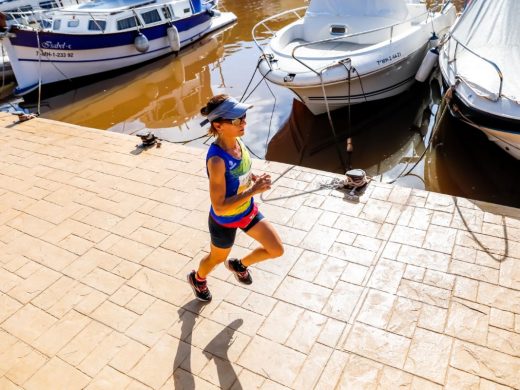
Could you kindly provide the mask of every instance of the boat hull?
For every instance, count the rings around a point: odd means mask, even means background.
[[[515,158],[520,160],[520,103],[504,96],[482,96],[468,83],[460,72],[464,70],[458,62],[450,60],[449,51],[449,41],[440,53],[439,65],[443,82],[446,88],[453,87],[453,98],[449,105],[452,116],[483,132],[491,142],[495,143],[506,152]]]
[[[39,84],[44,85],[109,72],[142,64],[174,52],[168,40],[167,31],[169,24],[164,24],[139,30],[148,38],[149,48],[145,53],[139,52],[134,44],[138,31],[133,31],[109,34],[85,35],[61,34],[43,31],[37,32],[33,30],[14,28],[4,41],[5,47],[18,83],[14,95],[21,96],[27,94],[38,88]],[[231,13],[223,13],[213,16],[205,11],[173,23],[179,32],[181,49],[212,32],[234,22],[237,17]]]
[[[450,105],[450,111],[452,116],[477,129],[483,132],[491,142],[493,142],[502,149],[516,159],[520,160],[520,120],[511,118],[502,117],[479,110],[466,103],[464,99],[455,91],[453,99]]]
[[[318,115],[327,112],[327,106],[330,111],[351,105],[388,98],[399,94],[410,88],[415,81],[414,76],[427,50],[427,45],[410,55],[406,58],[380,70],[361,75],[351,72],[351,79],[350,83],[345,80],[349,77],[347,73],[344,81],[323,85],[318,85],[298,88],[294,87],[290,88],[302,101],[314,115]]]

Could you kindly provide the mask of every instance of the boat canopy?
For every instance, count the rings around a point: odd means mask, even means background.
[[[496,64],[500,69],[503,75],[503,95],[520,102],[520,73],[517,68],[520,61],[520,0],[473,0],[453,29],[452,36],[459,42],[475,53]],[[490,63],[482,60],[471,54],[471,64],[465,62],[459,63],[458,70],[470,82],[481,89],[484,96],[491,92],[495,93],[498,91],[500,79]],[[463,53],[462,47],[458,52]]]
[[[358,16],[381,17],[398,21],[403,21],[407,18],[408,14],[407,4],[406,0],[312,0],[308,8],[306,16]]]

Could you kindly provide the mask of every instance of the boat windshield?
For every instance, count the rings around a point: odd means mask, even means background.
[[[331,16],[359,16],[382,17],[402,21],[406,19],[408,14],[407,4],[406,0],[312,0],[307,11],[307,15],[314,16],[330,15]]]

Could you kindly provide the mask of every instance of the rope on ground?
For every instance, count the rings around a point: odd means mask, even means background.
[[[364,171],[356,169],[354,170],[348,171],[344,178],[335,178],[329,181],[320,182],[318,187],[310,190],[300,191],[297,193],[289,195],[266,199],[263,192],[260,195],[260,199],[264,202],[268,202],[292,198],[324,190],[344,190],[349,191],[346,195],[352,197],[357,195],[356,191],[361,188],[365,187],[373,179],[366,175]],[[295,167],[295,165],[292,165],[273,181],[271,185],[273,185]]]

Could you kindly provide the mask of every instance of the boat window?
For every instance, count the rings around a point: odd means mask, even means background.
[[[150,23],[160,22],[161,20],[159,13],[157,9],[153,9],[153,10],[141,13],[141,15],[143,19],[146,24],[152,24]]]
[[[88,29],[88,30],[95,31],[104,31],[106,28],[106,21],[104,20],[89,20]]]
[[[173,16],[170,10],[167,6],[164,6],[162,9],[163,15],[166,20],[174,19],[173,18]]]
[[[122,30],[130,28],[136,27],[136,18],[133,16],[131,17],[120,20],[117,21],[117,28],[118,30]]]
[[[77,19],[73,19],[75,20],[69,20],[67,23],[67,27],[72,28],[78,27],[79,25],[79,20]]]
[[[15,13],[20,12],[18,13],[29,12],[33,10],[33,7],[30,5],[25,5],[27,6],[22,6],[16,9],[9,10],[4,12],[10,12]]]
[[[58,4],[53,0],[46,0],[48,1],[43,1],[39,3],[39,6],[43,9],[49,9],[58,8]]]
[[[184,13],[188,13],[192,10],[189,8],[185,8],[184,11]]]
[[[330,27],[330,31],[331,35],[342,35],[346,34],[347,30],[346,26],[344,25],[333,25]]]
[[[53,30],[59,30],[61,27],[61,19],[55,19],[53,22]]]

